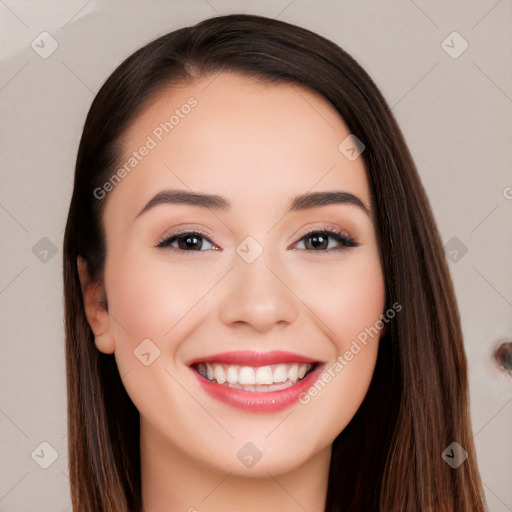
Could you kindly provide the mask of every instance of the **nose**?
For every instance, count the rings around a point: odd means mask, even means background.
[[[223,287],[223,294],[221,298],[219,314],[221,321],[228,326],[239,325],[246,325],[259,332],[264,332],[270,330],[276,325],[292,324],[298,317],[300,300],[291,288],[284,270],[274,264],[270,267],[263,253],[255,262],[248,263],[239,258],[235,261],[233,270],[229,273]]]

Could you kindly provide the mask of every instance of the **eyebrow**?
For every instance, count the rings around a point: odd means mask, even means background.
[[[158,205],[165,204],[183,204],[215,210],[229,211],[231,207],[231,202],[222,196],[211,194],[200,193],[183,190],[169,189],[159,192],[145,205],[135,218],[139,217],[144,213]],[[360,198],[353,194],[342,191],[328,191],[324,192],[307,193],[292,198],[288,203],[288,208],[287,213],[295,211],[306,210],[312,208],[335,204],[353,205],[359,208],[370,216],[372,212],[370,207],[364,204]]]

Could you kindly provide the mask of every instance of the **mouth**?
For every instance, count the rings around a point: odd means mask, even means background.
[[[273,412],[281,410],[297,402],[300,395],[304,392],[320,377],[324,364],[299,355],[288,352],[280,351],[261,353],[246,351],[238,351],[213,356],[192,362],[189,366],[199,381],[201,388],[210,396],[230,406],[250,412]]]
[[[210,381],[228,387],[249,392],[260,392],[267,393],[286,389],[301,381],[317,366],[317,363],[293,363],[269,365],[255,367],[249,366],[231,365],[212,362],[201,362],[192,366],[201,376]]]

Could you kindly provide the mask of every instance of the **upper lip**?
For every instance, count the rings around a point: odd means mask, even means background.
[[[221,364],[243,365],[252,366],[261,366],[282,363],[291,363],[295,362],[302,363],[317,363],[320,361],[302,355],[287,351],[279,350],[274,351],[261,352],[253,351],[233,351],[220,353],[195,359],[189,363],[189,366],[203,362],[215,362]]]

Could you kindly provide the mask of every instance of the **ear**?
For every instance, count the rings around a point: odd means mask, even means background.
[[[110,328],[110,318],[105,306],[104,296],[104,292],[100,283],[92,280],[90,274],[86,260],[81,256],[77,256],[77,263],[78,271],[82,292],[86,317],[95,338],[95,344],[98,350],[109,355],[115,352],[115,340]]]

